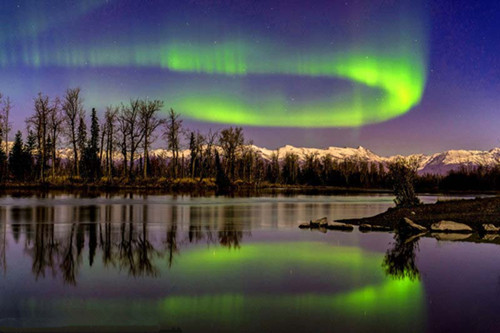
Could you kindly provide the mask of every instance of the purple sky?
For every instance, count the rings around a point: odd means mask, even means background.
[[[104,106],[134,97],[164,98],[166,107],[171,107],[170,102],[193,87],[198,74],[171,73],[164,70],[130,64],[118,66],[127,54],[112,54],[112,45],[119,45],[147,56],[149,42],[163,43],[175,38],[189,40],[195,30],[197,40],[213,37],[215,33],[234,36],[257,44],[266,38],[272,50],[276,45],[292,53],[295,48],[321,55],[321,44],[349,43],[361,47],[368,36],[372,45],[383,44],[387,36],[394,33],[391,21],[403,18],[398,1],[316,1],[313,6],[306,0],[288,1],[136,1],[100,0],[82,1],[77,5],[70,1],[60,0],[48,3],[26,0],[0,3],[0,20],[4,22],[0,38],[0,92],[11,97],[14,103],[13,126],[15,130],[24,128],[24,119],[32,112],[33,98],[40,91],[52,97],[61,96],[68,87],[81,86],[87,111],[94,107],[103,113]],[[498,25],[500,18],[500,4],[494,1],[435,1],[420,2],[413,12],[405,23],[411,31],[417,21],[424,26],[426,44],[421,45],[428,55],[425,75],[427,79],[420,103],[401,116],[380,123],[351,128],[285,128],[244,126],[246,137],[259,146],[274,148],[287,144],[311,147],[346,146],[364,146],[381,155],[436,152],[449,149],[475,149],[486,150],[500,146],[500,112],[500,36]],[[269,87],[262,85],[262,80],[248,80],[249,96],[259,100],[257,92],[283,87],[300,95],[302,99],[314,101],[324,81],[317,81],[317,86],[304,87],[291,85],[289,76],[268,79]],[[96,56],[115,63],[111,66],[86,66],[86,59],[78,59],[78,53],[89,49],[96,50]],[[186,126],[193,129],[221,128],[227,125],[185,119]],[[221,81],[215,74],[210,82],[215,88]],[[242,89],[240,98],[245,98],[246,91]],[[341,45],[335,51],[343,52]]]

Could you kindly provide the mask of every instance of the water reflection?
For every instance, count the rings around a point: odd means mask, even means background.
[[[395,332],[486,331],[499,327],[497,287],[499,247],[460,242],[439,243],[432,238],[402,238],[397,234],[387,253],[387,244],[393,236],[387,233],[329,232],[325,234],[297,229],[299,222],[322,216],[336,219],[375,215],[392,205],[392,197],[344,197],[301,196],[268,198],[205,198],[158,196],[73,197],[66,194],[46,197],[0,198],[0,302],[0,327],[49,327],[99,325],[179,327],[186,332],[257,332],[261,331],[314,332],[363,332],[372,331]],[[477,320],[475,313],[481,313],[481,320]]]
[[[176,205],[150,205],[142,203],[120,204],[107,204],[98,205],[60,205],[14,206],[0,209],[0,267],[5,274],[7,267],[7,225],[11,227],[12,239],[17,243],[24,238],[24,252],[32,259],[32,272],[36,279],[60,274],[67,285],[76,285],[79,268],[85,263],[89,266],[93,266],[99,252],[104,267],[110,267],[135,277],[157,277],[160,273],[159,265],[166,261],[170,269],[175,263],[175,259],[180,253],[183,245],[203,243],[217,245],[231,249],[240,248],[244,237],[251,237],[250,227],[241,220],[241,214],[257,220],[261,214],[265,220],[264,212],[245,211],[236,205],[215,206],[207,205],[180,206]],[[406,237],[395,233],[393,247],[387,250],[382,265],[386,274],[399,279],[409,278],[411,280],[419,279],[419,272],[415,260],[420,235]],[[272,224],[279,224],[278,220],[294,209],[293,204],[285,203],[282,210],[272,206],[271,215]],[[316,207],[307,202],[304,206],[305,211],[314,214]],[[88,258],[83,258],[84,246],[88,247]],[[329,209],[325,203],[319,203],[323,210]],[[130,194],[126,199],[134,199]]]
[[[157,258],[165,258],[170,268],[174,264],[182,244],[205,242],[209,244],[217,244],[229,248],[239,248],[244,236],[250,237],[252,233],[243,231],[243,224],[238,222],[234,206],[217,207],[216,215],[221,214],[221,223],[213,224],[214,207],[189,207],[189,229],[187,233],[179,232],[179,221],[184,219],[185,209],[181,212],[177,206],[168,207],[167,223],[161,223],[158,215],[150,216],[151,210],[149,205],[129,205],[47,206],[25,207],[13,207],[10,211],[10,218],[8,222],[5,208],[0,213],[0,262],[3,272],[7,269],[6,249],[7,245],[7,226],[11,225],[12,239],[17,243],[24,238],[24,252],[32,259],[32,272],[36,279],[53,276],[60,272],[66,284],[76,285],[79,267],[85,262],[91,267],[95,262],[97,253],[101,253],[103,266],[116,268],[136,277],[143,276],[157,277],[159,273]],[[83,258],[84,246],[88,246],[88,258]]]
[[[399,233],[395,233],[393,247],[387,250],[382,265],[387,275],[391,276],[397,279],[403,279],[407,278],[411,280],[420,280],[420,273],[416,263],[416,254],[419,250],[418,242],[421,236],[425,235],[425,233],[411,236]]]
[[[160,324],[166,327],[179,326],[185,331],[230,332],[243,327],[248,332],[260,331],[263,323],[272,330],[328,332],[333,326],[340,331],[364,331],[383,322],[388,331],[400,331],[408,327],[421,332],[425,324],[425,291],[422,281],[407,278],[395,279],[385,274],[380,265],[384,258],[382,249],[363,248],[358,241],[359,233],[305,233],[297,228],[297,222],[315,216],[346,217],[372,209],[368,214],[377,213],[381,206],[392,204],[389,199],[370,198],[362,204],[352,198],[304,198],[288,197],[275,200],[202,198],[204,199],[129,196],[76,200],[72,197],[0,199],[0,204],[7,202],[0,210],[0,249],[4,255],[3,271],[10,267],[0,286],[0,328],[4,317],[16,318],[9,326],[41,327],[87,325],[143,325]]]
[[[115,324],[118,319],[120,325],[161,324],[165,327],[178,326],[186,331],[227,332],[241,331],[254,332],[265,330],[295,332],[330,332],[332,327],[339,331],[364,332],[371,328],[384,327],[383,332],[422,332],[425,327],[425,297],[424,286],[420,281],[398,280],[385,276],[380,269],[382,254],[347,246],[335,246],[321,242],[296,241],[271,243],[259,242],[248,242],[237,251],[218,246],[208,251],[204,246],[194,247],[183,252],[182,259],[170,270],[164,272],[167,279],[142,279],[137,283],[108,272],[104,279],[97,274],[99,286],[84,284],[69,291],[57,287],[51,290],[50,300],[44,299],[41,289],[28,286],[29,303],[18,297],[13,304],[0,299],[0,309],[6,312],[12,312],[22,319],[22,326],[88,325],[90,318],[93,324]],[[98,288],[97,298],[93,288]],[[115,292],[115,285],[122,286]]]

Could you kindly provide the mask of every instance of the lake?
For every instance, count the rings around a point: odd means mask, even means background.
[[[299,223],[325,216],[330,220],[370,216],[385,211],[394,204],[390,195],[288,195],[280,194],[251,197],[204,197],[124,194],[89,197],[67,194],[42,194],[35,196],[3,195],[0,200],[0,327],[23,328],[85,327],[94,326],[94,330],[114,327],[118,331],[132,330],[158,332],[402,332],[492,332],[500,330],[500,245],[446,241],[426,237],[412,240],[399,240],[393,233],[377,232],[361,233],[356,229],[351,232],[298,230]],[[437,196],[421,196],[423,202],[436,202]]]

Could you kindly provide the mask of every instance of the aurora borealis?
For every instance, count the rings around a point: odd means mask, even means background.
[[[326,324],[334,326],[338,330],[361,331],[385,323],[387,332],[398,332],[411,325],[415,330],[422,331],[426,323],[426,297],[424,284],[420,280],[398,279],[385,275],[381,269],[382,253],[369,251],[355,246],[335,246],[319,241],[263,242],[247,242],[237,249],[218,247],[194,246],[183,251],[182,255],[170,269],[162,263],[162,258],[155,259],[155,265],[161,267],[158,279],[142,281],[139,277],[132,288],[127,288],[129,282],[123,274],[108,266],[81,267],[87,274],[83,274],[79,287],[85,290],[97,288],[100,292],[83,301],[63,288],[53,292],[49,301],[42,299],[39,288],[31,299],[20,299],[17,309],[28,325],[35,326],[40,325],[44,317],[44,325],[84,325],[91,318],[94,325],[153,325],[160,323],[169,326],[179,326],[188,331],[233,331],[235,326],[244,331],[256,331],[264,322],[267,329],[278,330],[288,326],[288,331],[302,331],[301,326],[306,326],[317,331]],[[87,280],[90,274],[99,281],[98,287]],[[152,286],[156,292],[151,296],[148,291]],[[311,284],[303,282],[315,280]]]
[[[0,33],[0,91],[13,98],[21,121],[29,114],[33,97],[38,91],[59,96],[67,87],[79,86],[83,89],[87,110],[94,106],[103,111],[106,106],[140,96],[159,98],[179,112],[194,127],[204,128],[228,125],[250,126],[248,131],[257,144],[273,147],[289,143],[306,146],[339,145],[367,145],[373,149],[383,146],[381,152],[411,148],[409,141],[383,139],[380,134],[416,136],[415,125],[421,126],[429,119],[440,119],[451,114],[460,100],[450,96],[440,100],[435,99],[451,83],[450,94],[456,94],[457,74],[449,69],[464,58],[459,54],[440,66],[435,59],[447,57],[446,43],[436,43],[436,37],[444,34],[445,25],[436,19],[447,5],[424,1],[353,1],[341,2],[319,1],[313,5],[302,0],[291,3],[279,1],[145,1],[91,0],[75,3],[65,0],[47,3],[29,0],[0,4],[3,27]],[[438,148],[426,131],[434,133],[431,126],[420,130],[428,143],[420,150]],[[466,67],[462,76],[467,80],[469,71]],[[315,130],[322,134],[311,138]],[[448,39],[461,37],[448,34]],[[279,131],[279,139],[271,133]]]
[[[332,126],[360,126],[367,123],[383,121],[407,112],[420,101],[425,82],[424,63],[422,58],[388,54],[384,56],[374,55],[369,51],[350,54],[339,53],[323,54],[312,56],[287,56],[287,52],[254,49],[249,45],[228,42],[208,45],[193,45],[174,42],[156,48],[151,46],[152,51],[144,52],[143,48],[128,50],[119,48],[86,52],[82,50],[62,50],[53,54],[46,50],[29,53],[23,59],[23,65],[35,67],[45,66],[78,67],[122,67],[126,66],[149,67],[178,72],[202,74],[212,77],[222,76],[251,77],[257,75],[292,76],[296,78],[307,77],[341,78],[373,89],[376,94],[369,95],[369,91],[355,90],[346,96],[322,96],[293,103],[281,93],[275,92],[271,94],[261,91],[258,96],[248,98],[245,94],[229,93],[230,87],[220,84],[208,91],[204,88],[198,89],[191,88],[184,97],[178,98],[167,95],[166,99],[175,101],[174,103],[185,116],[200,120],[230,124],[262,126],[319,127]],[[283,54],[273,59],[270,54]],[[267,62],[260,62],[259,59],[272,59]],[[407,54],[412,53],[409,47]]]

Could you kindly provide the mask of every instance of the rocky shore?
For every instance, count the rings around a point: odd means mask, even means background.
[[[432,225],[444,221],[448,221],[463,224],[469,227],[471,232],[496,232],[500,231],[500,197],[491,197],[489,198],[482,198],[444,201],[431,204],[424,204],[409,208],[391,208],[384,212],[375,216],[358,219],[349,219],[337,221],[342,223],[346,223],[354,225],[375,225],[389,227],[396,230],[401,221],[406,218],[423,227],[427,230],[432,230]]]
[[[301,224],[299,228],[316,229],[323,232],[330,230],[352,231],[356,225],[361,232],[384,231],[394,231],[406,238],[419,237],[433,237],[439,240],[483,242],[500,244],[500,197],[493,197],[489,198],[479,198],[470,200],[454,200],[439,202],[432,204],[424,204],[409,208],[391,208],[385,212],[371,217],[356,219],[350,219],[328,222],[326,217]]]

